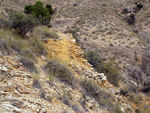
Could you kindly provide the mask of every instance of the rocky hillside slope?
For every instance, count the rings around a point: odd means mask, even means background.
[[[0,61],[1,66],[0,69],[1,73],[0,80],[0,85],[1,89],[0,94],[1,101],[0,106],[1,113],[5,113],[7,112],[12,113],[16,112],[25,113],[29,112],[33,113],[37,112],[42,113],[59,113],[67,111],[72,113],[75,112],[83,112],[85,111],[81,105],[82,101],[85,101],[85,108],[90,112],[108,112],[103,108],[97,106],[99,106],[95,99],[88,96],[83,97],[82,93],[79,89],[75,89],[71,86],[65,84],[57,80],[50,81],[49,76],[44,72],[42,68],[48,61],[48,57],[60,59],[60,62],[65,62],[71,69],[74,74],[76,79],[80,80],[83,78],[90,79],[100,84],[114,93],[113,95],[115,96],[115,92],[119,90],[113,88],[107,81],[105,75],[96,73],[89,63],[82,57],[83,52],[77,44],[76,46],[75,39],[69,36],[59,32],[60,39],[56,41],[52,40],[46,40],[48,41],[45,46],[47,46],[48,56],[42,56],[37,59],[36,67],[39,73],[37,74],[28,72],[22,64],[17,62],[17,56],[0,56],[1,62]],[[118,97],[114,98],[116,102]],[[83,73],[79,75],[79,71]],[[125,107],[126,103],[124,106]]]
[[[0,85],[1,89],[0,94],[0,100],[1,98],[0,107],[1,113],[13,113],[17,112],[24,113],[55,113],[60,113],[64,112],[73,113],[75,112],[80,113],[89,112],[93,113],[100,112],[98,113],[116,112],[120,111],[121,112],[125,112],[126,110],[132,112],[137,108],[136,105],[131,102],[125,97],[122,96],[119,89],[113,86],[107,81],[106,76],[102,73],[97,73],[87,61],[83,57],[83,52],[81,48],[77,45],[74,39],[71,34],[64,34],[60,32],[57,32],[59,39],[43,39],[46,49],[48,53],[46,56],[36,57],[37,61],[35,65],[39,73],[32,73],[26,70],[22,63],[19,63],[18,60],[19,56],[0,56],[0,70],[1,74],[0,79]],[[73,78],[74,84],[68,84],[68,82],[61,81],[60,82],[61,78],[55,78],[51,79],[49,74],[45,72],[44,68],[47,63],[53,59],[57,59],[61,64],[68,66],[73,74],[74,80]],[[141,108],[143,103],[147,103],[148,107],[150,103],[148,98],[141,94],[140,93],[142,99]],[[80,82],[83,80],[91,81],[87,84],[90,90],[85,90],[85,86],[80,85]],[[96,100],[96,91],[100,91],[95,88],[97,87],[101,88],[100,93],[101,94],[100,101]],[[118,107],[113,105],[115,103],[120,105]],[[89,85],[90,83],[94,83],[94,85]],[[91,94],[87,91],[94,92]],[[69,79],[71,82],[72,80],[70,77]],[[65,75],[64,71],[61,72]],[[84,90],[87,92],[85,94]]]
[[[133,86],[134,85],[141,88],[144,87],[148,87],[149,81],[148,70],[150,70],[147,65],[149,65],[148,59],[149,49],[149,9],[149,4],[150,4],[149,0],[143,0],[139,1],[135,0],[121,0],[123,1],[115,0],[112,1],[108,0],[82,0],[82,2],[78,0],[68,1],[70,0],[58,1],[53,1],[53,0],[49,3],[51,3],[56,7],[57,11],[52,22],[53,29],[61,30],[67,33],[67,32],[72,33],[74,37],[78,39],[78,42],[83,50],[86,51],[92,50],[95,51],[106,61],[110,58],[114,58],[121,73],[124,78],[124,82],[129,86]],[[126,18],[131,14],[135,14],[135,23],[131,25],[127,24]],[[135,13],[136,3],[141,3],[144,7]],[[127,8],[128,13],[126,14],[122,11]],[[145,58],[147,63],[145,64]],[[145,69],[147,70],[143,69],[143,64]]]
[[[27,34],[29,38],[28,40],[23,40],[20,36],[16,35],[14,31],[9,29],[0,28],[0,90],[0,112],[9,113],[19,112],[22,113],[75,113],[120,113],[124,112],[149,113],[150,99],[148,95],[150,91],[150,78],[149,74],[150,70],[149,35],[149,0],[143,0],[139,2],[145,6],[135,14],[134,9],[136,0],[111,0],[63,0],[44,0],[43,3],[51,3],[53,7],[56,11],[51,22],[52,26],[52,29],[46,27],[40,26],[34,29],[33,32]],[[101,71],[97,72],[89,62],[84,58],[84,54],[90,50],[95,51],[103,61],[107,63],[112,57],[114,60],[114,65],[119,71],[121,78],[119,81],[119,87],[116,87],[108,82],[108,75]],[[32,4],[37,0],[0,0],[0,27],[1,25],[7,17],[10,10],[22,11],[25,4]],[[132,13],[134,13],[136,20],[134,24],[130,25],[126,22],[125,18]],[[123,14],[122,12],[124,8],[128,9],[129,13]],[[30,56],[33,61],[32,63],[30,60]],[[112,68],[109,64],[108,67]]]

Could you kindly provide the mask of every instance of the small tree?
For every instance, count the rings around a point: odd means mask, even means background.
[[[50,12],[46,9],[44,9],[41,11],[42,23],[44,24],[48,24],[52,17],[49,13]]]
[[[51,21],[52,16],[50,15],[54,14],[54,10],[53,10],[51,5],[49,4],[46,5],[46,9],[43,5],[43,2],[38,1],[33,5],[26,5],[24,9],[26,14],[30,14],[34,15],[40,20],[42,24],[49,24],[50,19]]]
[[[51,13],[51,15],[54,14],[55,11],[53,10],[51,5],[50,4],[46,4],[46,9],[48,9],[50,15]]]
[[[33,10],[33,5],[26,5],[24,9],[26,14],[31,14]]]
[[[38,1],[33,5],[33,9],[32,13],[37,17],[42,16],[43,9],[44,10],[45,10],[43,6],[43,2]]]
[[[15,29],[19,32],[17,33],[20,33],[24,39],[27,32],[32,30],[34,26],[39,24],[38,20],[34,17],[31,15],[25,15],[24,13],[16,12],[10,12],[9,15],[10,27]]]

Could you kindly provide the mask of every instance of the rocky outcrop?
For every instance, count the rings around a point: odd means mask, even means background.
[[[26,70],[21,64],[14,60],[15,58],[16,57],[6,56],[1,56],[0,54],[0,65],[1,63],[0,70],[0,90],[1,88],[0,95],[0,112],[3,113],[26,113],[36,113],[34,112],[45,113],[55,112],[59,113],[66,109],[67,109],[68,112],[69,110],[66,106],[62,104],[58,101],[60,104],[57,105],[57,102],[54,100],[55,105],[54,106],[51,101],[51,104],[49,101],[50,97],[47,94],[51,92],[49,92],[46,94],[43,95],[45,95],[44,98],[40,98],[40,96],[39,96],[42,92],[42,91],[38,89],[34,89],[32,86],[33,80],[34,82],[33,75],[32,73],[26,71]]]

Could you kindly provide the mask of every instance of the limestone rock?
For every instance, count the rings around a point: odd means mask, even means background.
[[[6,66],[2,66],[0,69],[1,70],[5,72],[9,71],[8,70],[8,69]]]
[[[99,73],[98,76],[101,80],[107,80],[106,75],[105,77],[104,73]]]
[[[16,74],[14,70],[11,70],[10,73],[11,76],[15,76]]]
[[[47,61],[48,60],[45,56],[41,56],[41,58],[43,61]]]
[[[47,110],[43,108],[44,109],[41,109],[40,113],[47,113]]]
[[[119,109],[124,113],[125,111],[126,110],[122,107]]]

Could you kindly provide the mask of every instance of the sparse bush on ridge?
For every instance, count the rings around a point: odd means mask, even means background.
[[[109,61],[105,63],[103,62],[98,70],[98,72],[102,72],[107,76],[107,80],[112,84],[118,87],[119,86],[119,82],[122,78],[120,74],[119,75],[119,70],[115,67],[115,63],[113,59],[109,60]]]
[[[21,58],[20,61],[23,65],[24,66],[24,68],[25,66],[28,71],[37,73],[37,71],[33,61],[29,59],[25,58]]]
[[[107,62],[104,62],[102,61],[97,53],[93,51],[87,51],[89,52],[85,53],[85,57],[88,61],[89,63],[93,65],[93,66],[97,71],[101,73],[105,73],[106,77],[107,75],[107,80],[112,84],[116,86],[119,86],[119,81],[121,78],[119,72],[119,70],[115,67],[115,63],[113,59],[111,59]]]
[[[30,31],[32,31],[32,30],[35,26],[39,24],[38,20],[34,17],[31,15],[27,15],[23,13],[14,11],[13,11],[9,13],[9,17],[10,27],[17,30],[19,34],[20,33],[24,39],[26,37],[26,33]]]
[[[9,55],[14,53],[14,52],[21,55],[21,56],[25,57],[29,59],[33,59],[34,61],[35,56],[38,56],[42,54],[47,54],[46,50],[43,44],[39,38],[39,37],[33,34],[33,36],[27,40],[26,39],[22,39],[22,37],[14,32],[10,30],[6,29],[0,29],[1,38],[0,40],[0,44],[1,52],[6,55]]]
[[[86,55],[84,55],[86,59],[87,59],[89,63],[93,65],[94,68],[98,69],[99,65],[100,67],[101,60],[99,56],[96,52],[92,51],[88,51],[88,52],[84,54]]]
[[[95,83],[93,82],[95,81],[87,80],[83,80],[83,82],[82,80],[80,84],[81,86],[84,90],[85,91],[85,95],[87,95],[93,97],[100,105],[101,106],[107,107],[108,109],[112,110],[114,106],[112,103],[113,103],[112,100],[112,98],[110,94],[104,90],[99,88],[97,84]]]
[[[45,26],[39,26],[41,27],[37,27],[34,29],[35,33],[42,37],[43,39],[46,38],[54,39],[58,39],[60,37],[56,34],[58,33],[56,33],[50,29]]]
[[[34,50],[34,53],[36,56],[45,55],[47,54],[45,47],[40,39],[37,38],[39,37],[34,37],[33,35],[33,38],[30,38],[29,41],[32,45],[32,50]],[[36,39],[35,40],[35,38],[36,38]]]
[[[126,19],[128,23],[129,25],[130,23],[130,25],[135,23],[135,15],[134,14],[130,14]]]
[[[44,66],[44,68],[49,74],[49,76],[52,76],[59,79],[64,82],[74,86],[76,85],[76,80],[73,74],[68,67],[63,64],[62,64],[55,60],[53,60],[49,62]]]
[[[129,92],[128,95],[129,96],[128,99],[133,102],[137,105],[139,105],[141,100],[140,96],[138,94],[131,92]]]
[[[128,88],[124,88],[126,89],[121,89],[120,92],[120,94],[127,97],[128,99],[129,100],[136,104],[137,105],[139,105],[141,100],[140,95],[139,97],[137,90],[136,92],[137,88],[136,87],[136,91],[134,87],[134,89]]]

